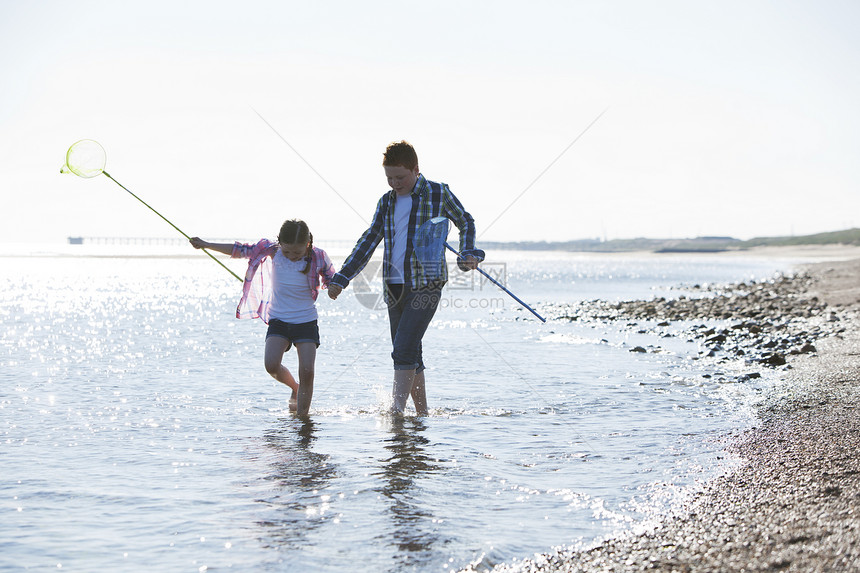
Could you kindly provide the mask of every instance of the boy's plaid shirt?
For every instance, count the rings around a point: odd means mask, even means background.
[[[423,269],[413,251],[413,242],[416,231],[423,223],[437,216],[444,216],[453,222],[460,231],[459,251],[464,257],[471,255],[482,261],[484,252],[474,248],[475,236],[474,220],[446,184],[429,181],[420,173],[411,194],[412,207],[409,219],[405,271],[405,282],[416,289],[426,286],[430,281],[424,277]],[[379,243],[384,240],[383,281],[388,282],[391,268],[390,258],[392,250],[394,234],[394,210],[396,194],[391,190],[379,199],[371,225],[358,241],[340,271],[334,275],[331,282],[345,288],[354,277],[358,275],[370,259]],[[441,282],[447,282],[447,269],[443,266]]]

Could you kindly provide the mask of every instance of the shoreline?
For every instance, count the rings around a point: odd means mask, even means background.
[[[744,355],[764,367],[781,368],[785,378],[758,407],[758,420],[752,428],[730,438],[728,450],[743,460],[734,472],[711,480],[680,511],[644,533],[627,532],[586,549],[559,548],[533,558],[495,566],[495,572],[527,572],[668,571],[691,572],[730,571],[860,571],[860,460],[856,455],[860,445],[860,259],[803,264],[797,275],[763,283],[732,285],[709,297],[676,301],[636,301],[612,304],[584,304],[556,317],[576,320],[593,316],[603,319],[687,320],[718,318],[734,324],[720,332],[698,332],[712,352]]]

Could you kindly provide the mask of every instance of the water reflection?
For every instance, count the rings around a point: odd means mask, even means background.
[[[393,419],[390,429],[390,436],[383,441],[389,456],[381,460],[381,469],[376,475],[384,478],[384,484],[379,491],[390,504],[387,510],[393,526],[389,533],[377,537],[381,542],[391,544],[396,550],[392,570],[399,571],[403,567],[430,561],[439,556],[433,554],[434,546],[446,542],[439,532],[439,525],[432,512],[434,494],[421,484],[422,478],[442,472],[444,467],[424,449],[430,442],[423,434],[427,427],[420,418]]]
[[[317,438],[317,425],[312,421],[293,417],[279,420],[279,426],[264,433],[264,442],[269,450],[272,473],[263,479],[272,482],[271,494],[258,502],[268,505],[269,518],[257,521],[265,530],[268,540],[267,546],[287,549],[312,544],[307,541],[308,534],[324,525],[333,515],[328,511],[329,505],[327,497],[323,492],[338,475],[337,466],[330,461],[329,455],[315,452],[312,447]]]

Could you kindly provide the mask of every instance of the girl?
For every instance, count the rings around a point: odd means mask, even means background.
[[[287,220],[282,224],[276,243],[264,238],[252,245],[238,243],[210,243],[195,236],[189,240],[196,249],[205,248],[229,255],[233,258],[249,258],[249,263],[243,286],[243,293],[236,312],[237,318],[259,318],[268,324],[264,358],[265,370],[275,379],[291,388],[290,408],[302,416],[308,415],[313,393],[314,367],[316,351],[320,343],[315,303],[320,286],[327,288],[334,273],[333,265],[325,251],[313,246],[313,238],[305,221]],[[297,348],[299,371],[299,384],[281,361],[293,344]]]

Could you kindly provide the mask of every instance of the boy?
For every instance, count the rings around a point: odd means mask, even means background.
[[[329,295],[333,300],[366,265],[380,241],[384,241],[383,279],[393,347],[392,357],[394,362],[393,413],[402,414],[409,396],[413,398],[417,414],[421,416],[428,414],[421,341],[438,306],[442,288],[447,280],[447,269],[443,269],[441,280],[427,278],[413,251],[413,240],[417,229],[432,217],[443,216],[452,221],[460,231],[458,266],[464,271],[474,269],[484,257],[484,251],[474,248],[475,234],[474,220],[445,184],[429,181],[420,173],[416,151],[408,142],[400,141],[389,145],[384,154],[383,167],[391,189],[378,202],[371,226],[364,232],[339,272],[335,274],[328,288]]]

